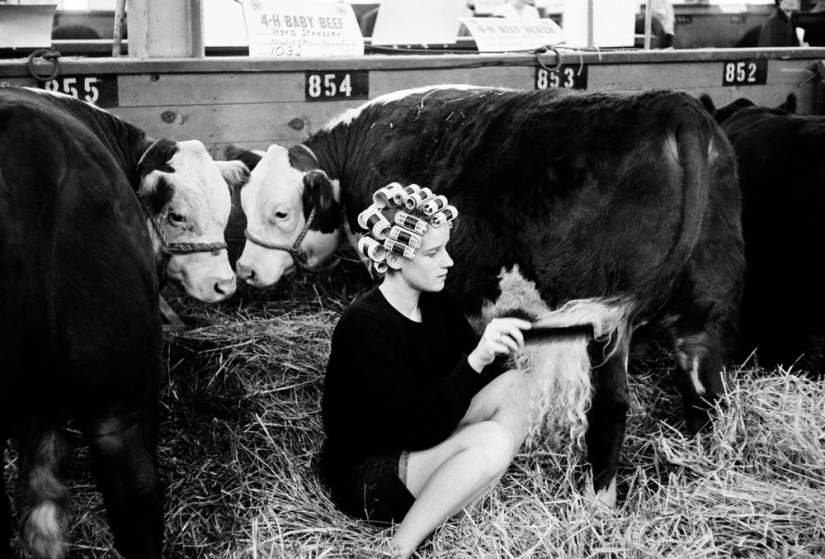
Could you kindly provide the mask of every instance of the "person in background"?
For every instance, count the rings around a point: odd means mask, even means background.
[[[494,9],[491,13],[491,17],[496,17],[520,19],[540,19],[539,11],[534,7],[534,0],[508,0]]]
[[[659,44],[659,48],[668,48],[673,46],[675,31],[675,16],[673,6],[671,0],[651,0],[651,7],[652,15],[658,19],[662,26],[662,34]]]
[[[396,558],[410,557],[423,540],[447,519],[474,505],[504,474],[528,434],[530,375],[518,370],[505,371],[497,358],[523,347],[522,330],[531,328],[530,322],[515,318],[500,318],[490,321],[479,340],[456,303],[442,291],[452,262],[447,250],[451,223],[457,212],[443,196],[395,184],[380,190],[390,201],[399,191],[417,197],[418,208],[373,205],[359,216],[359,224],[368,231],[358,244],[378,274],[385,274],[381,284],[351,304],[343,313],[333,332],[321,406],[326,437],[320,458],[320,475],[334,502],[351,516],[397,526],[381,553]],[[436,213],[422,211],[423,207],[436,208]]]
[[[798,10],[800,6],[799,0],[775,0],[776,6],[776,11],[763,24],[760,31],[758,42],[758,47],[793,47],[800,46],[799,38],[797,34],[796,29],[791,20],[791,14],[794,10]]]

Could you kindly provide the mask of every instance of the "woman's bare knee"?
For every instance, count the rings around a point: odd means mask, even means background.
[[[477,456],[480,473],[488,477],[493,478],[498,476],[507,469],[517,449],[515,447],[517,442],[512,431],[505,426],[495,421],[486,421],[474,425],[471,441],[469,443],[469,450]]]
[[[468,425],[458,430],[444,442],[428,450],[412,452],[409,457],[407,473],[407,485],[412,494],[417,496],[434,472],[454,456],[463,452],[471,452],[478,457],[477,463],[485,476],[491,471],[501,471],[505,470],[516,451],[515,445],[519,442],[511,431],[505,426],[493,421],[483,421]]]
[[[473,399],[470,407],[462,420],[461,425],[465,425],[492,419],[495,415],[503,410],[518,409],[526,409],[528,405],[530,396],[529,386],[530,378],[521,370],[509,370],[499,376],[482,389]]]

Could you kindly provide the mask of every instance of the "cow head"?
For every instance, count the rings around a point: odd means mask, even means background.
[[[244,166],[237,162],[214,162],[202,143],[195,140],[180,142],[159,139],[147,149],[138,163],[140,182],[138,195],[146,209],[155,252],[161,255],[163,273],[169,281],[180,286],[191,296],[204,302],[217,302],[235,293],[236,279],[228,260],[224,235],[231,208],[229,188],[235,183],[245,181],[247,173]]]
[[[246,240],[243,251],[236,265],[238,277],[250,285],[260,288],[275,285],[283,275],[293,272],[297,266],[310,271],[321,269],[339,246],[342,217],[337,181],[333,182],[319,169],[310,152],[302,146],[296,146],[290,150],[272,144],[252,170],[249,181],[241,190],[241,203],[247,221]],[[314,164],[307,164],[307,154]]]

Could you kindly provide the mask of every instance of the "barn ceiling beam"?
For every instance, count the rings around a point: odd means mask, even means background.
[[[205,56],[203,32],[203,0],[182,0],[171,2],[167,0],[128,0],[128,16],[127,20],[129,43],[129,56],[136,58],[199,58]]]

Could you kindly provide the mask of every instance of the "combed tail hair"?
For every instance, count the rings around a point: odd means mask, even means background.
[[[588,351],[589,336],[582,334],[575,335],[565,334],[526,345],[524,349],[511,357],[513,366],[531,375],[534,379],[530,404],[530,426],[527,442],[530,446],[545,438],[554,448],[570,445],[583,449],[588,424],[586,414],[592,401],[591,363]],[[515,266],[511,271],[502,271],[500,285],[501,295],[494,305],[486,305],[482,312],[484,321],[506,314],[514,309],[528,310],[535,317],[534,326],[560,327],[587,324],[592,325],[595,339],[609,342],[611,348],[606,357],[627,341],[631,333],[629,325],[635,306],[629,298],[619,297],[584,299],[570,301],[552,312],[539,296],[534,283],[525,279]]]
[[[30,507],[21,519],[21,530],[28,548],[35,558],[62,559],[67,552],[64,536],[68,521],[67,509],[69,494],[68,489],[59,479],[57,473],[65,451],[65,445],[59,432],[55,430],[48,430],[41,437],[34,452],[33,459],[21,474],[26,504]]]

